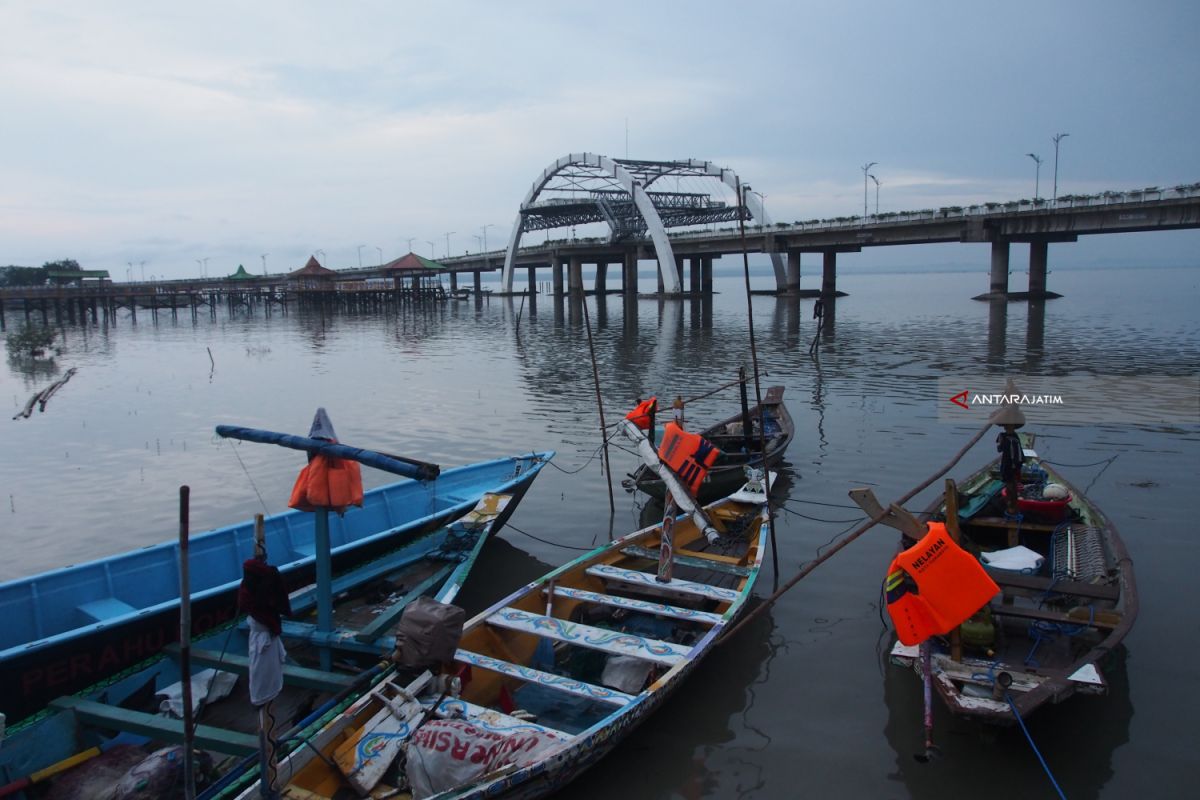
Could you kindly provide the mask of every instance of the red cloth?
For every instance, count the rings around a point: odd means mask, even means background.
[[[277,567],[255,558],[250,558],[243,563],[243,577],[238,593],[238,603],[239,609],[270,629],[273,635],[279,636],[281,632],[281,616],[292,616],[290,601],[282,576]]]

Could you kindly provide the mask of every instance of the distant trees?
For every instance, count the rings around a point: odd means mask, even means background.
[[[49,270],[80,272],[83,268],[75,259],[64,259],[56,261],[47,262],[40,267],[31,267],[12,265],[0,267],[0,287],[42,286],[46,283]]]

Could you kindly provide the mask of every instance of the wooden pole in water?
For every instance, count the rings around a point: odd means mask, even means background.
[[[664,507],[664,515],[661,527],[659,558],[656,580],[663,583],[670,583],[673,575],[673,525],[675,520],[676,508],[674,497],[668,489]]]
[[[951,478],[946,478],[944,486],[944,501],[947,533],[955,544],[961,544],[961,534],[958,516],[958,495],[955,481]],[[961,662],[962,658],[962,649],[961,626],[956,626],[949,634],[952,661]]]
[[[190,661],[191,622],[189,564],[189,506],[190,488],[184,484],[180,489],[179,521],[180,629],[180,671],[182,687],[184,743],[184,800],[195,800],[195,784],[192,751],[194,729]]]
[[[604,471],[607,479],[610,508],[610,514],[615,514],[615,504],[609,455],[608,440],[606,433],[606,426],[597,365],[595,354],[586,296],[582,302],[595,388],[600,421],[600,430],[602,438]],[[610,542],[612,537],[610,528]]]
[[[332,572],[329,527],[329,509],[320,507],[315,513],[315,551],[318,616],[317,631],[328,634],[332,629]],[[328,645],[322,645],[319,650],[321,669],[330,672],[332,665],[332,655]]]
[[[254,535],[255,547],[254,554],[256,558],[267,559],[267,554],[265,542],[264,516],[260,513],[256,513],[254,517]]]

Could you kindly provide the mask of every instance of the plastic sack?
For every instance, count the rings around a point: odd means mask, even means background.
[[[981,553],[980,558],[987,566],[1003,570],[1016,571],[1026,574],[1036,573],[1043,565],[1044,559],[1039,553],[1021,545],[992,552]]]
[[[489,730],[465,720],[433,720],[421,727],[405,746],[407,773],[414,800],[419,800],[476,780],[493,771],[507,766],[524,767],[538,760],[559,744],[559,740],[534,728],[505,733]]]

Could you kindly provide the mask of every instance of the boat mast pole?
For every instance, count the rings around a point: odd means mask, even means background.
[[[180,587],[180,673],[182,684],[184,750],[183,755],[185,800],[194,800],[196,795],[192,753],[194,725],[190,659],[191,619],[189,560],[189,509],[190,487],[184,484],[179,491],[179,565]]]
[[[595,389],[600,422],[600,430],[602,438],[604,471],[607,479],[610,508],[610,516],[615,515],[615,504],[611,469],[609,457],[609,442],[607,436],[603,404],[601,396],[599,376],[593,341],[587,301],[586,296],[582,296],[582,303]],[[610,542],[612,539],[612,528],[610,524]]]
[[[332,632],[332,572],[329,527],[329,509],[322,507],[315,510],[315,536],[316,592],[318,609],[317,632],[322,633]],[[321,669],[328,672],[332,669],[332,654],[325,637],[321,637],[322,644],[319,649]]]

